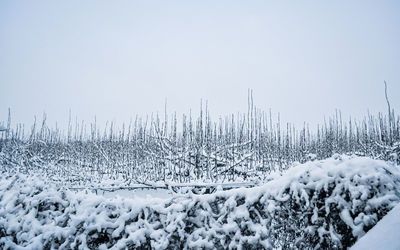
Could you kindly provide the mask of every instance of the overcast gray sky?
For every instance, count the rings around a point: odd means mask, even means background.
[[[168,109],[180,113],[199,109],[200,98],[207,100],[214,116],[247,111],[247,89],[253,89],[255,104],[262,109],[280,113],[284,121],[318,123],[338,109],[346,116],[359,116],[371,112],[386,111],[383,86],[384,79],[388,82],[392,106],[400,111],[400,1],[207,1],[16,1],[6,0],[0,2],[0,121],[7,120],[7,108],[11,108],[14,122],[32,123],[34,115],[47,113],[50,124],[67,122],[69,110],[81,120],[92,121],[95,114],[98,120],[129,121],[130,117],[164,110],[164,101],[168,99]]]

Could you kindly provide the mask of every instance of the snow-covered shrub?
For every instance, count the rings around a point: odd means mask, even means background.
[[[399,202],[400,192],[400,176],[397,167],[390,166],[383,162],[364,158],[350,158],[342,159],[340,155],[327,160],[305,164],[287,171],[283,177],[275,181],[281,182],[278,193],[270,199],[275,203],[275,211],[272,217],[278,233],[276,238],[276,242],[282,241],[282,246],[290,248],[296,247],[301,248],[314,247],[318,248],[341,249],[352,245],[355,241],[376,224],[393,206]],[[267,185],[274,185],[272,182]]]
[[[337,156],[321,161],[315,161],[296,166],[262,186],[254,188],[244,188],[217,192],[213,194],[202,195],[186,194],[162,201],[124,199],[119,197],[111,199],[84,192],[73,192],[41,181],[39,177],[29,177],[21,174],[0,176],[0,248],[11,249],[22,247],[43,249],[47,248],[134,249],[175,249],[179,248],[194,249],[202,248],[209,249],[241,248],[248,249],[282,248],[287,249],[342,249],[350,246],[400,201],[400,172],[398,167],[381,161],[358,157]]]

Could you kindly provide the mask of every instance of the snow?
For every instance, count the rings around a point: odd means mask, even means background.
[[[174,195],[174,193],[167,189],[153,189],[131,190],[127,190],[121,189],[123,190],[107,191],[102,191],[98,193],[100,194],[107,198],[114,198],[119,196],[120,197],[132,199],[134,200],[139,199],[158,199],[161,203],[163,199],[164,200],[172,198]]]
[[[0,124],[0,132],[7,131],[7,128]]]
[[[190,193],[175,195],[166,190],[132,192],[122,191],[111,193],[95,194],[87,190],[70,190],[58,182],[54,183],[39,175],[32,176],[4,171],[0,176],[0,248],[24,249],[59,248],[103,249],[144,248],[160,249],[171,248],[247,248],[251,246],[255,248],[347,248],[360,238],[394,207],[400,203],[400,174],[399,167],[383,161],[362,157],[353,157],[337,155],[329,159],[309,162],[295,166],[282,174],[271,177],[269,182],[258,187],[221,190],[211,194],[197,195]]]
[[[394,250],[400,249],[400,239],[399,235],[400,229],[400,205],[398,205],[393,209],[384,217],[365,235],[359,240],[356,243],[351,249],[352,250],[377,249]]]

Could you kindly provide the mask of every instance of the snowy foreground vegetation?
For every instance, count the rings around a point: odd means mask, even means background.
[[[370,229],[400,201],[400,175],[399,166],[392,162],[387,162],[366,157],[336,155],[325,160],[315,160],[296,165],[276,176],[258,187],[221,190],[211,194],[196,195],[192,193],[176,194],[170,198],[162,200],[142,200],[117,197],[109,198],[86,191],[72,191],[58,182],[54,182],[40,175],[24,175],[2,164],[0,182],[0,248],[5,249],[48,249],[52,248],[73,249],[104,249],[108,248],[119,249],[123,248],[136,249],[175,249],[179,248],[196,249],[200,248],[213,249],[237,248],[241,249],[262,249],[266,248],[301,249],[344,249],[352,245]]]

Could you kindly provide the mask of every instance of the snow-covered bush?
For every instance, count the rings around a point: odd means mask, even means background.
[[[212,249],[238,248],[253,249],[275,248],[294,249],[317,248],[342,249],[351,245],[371,228],[392,208],[400,201],[400,172],[397,166],[382,161],[358,157],[336,156],[326,160],[310,162],[296,166],[262,186],[254,188],[244,188],[217,192],[213,194],[202,195],[186,194],[162,201],[124,199],[119,197],[111,199],[84,192],[73,192],[45,182],[38,177],[30,177],[21,174],[11,175],[4,173],[0,179],[0,248],[13,249],[19,246],[30,248],[78,248],[103,249],[107,248],[120,249],[173,249],[180,248],[195,249],[199,248]]]

